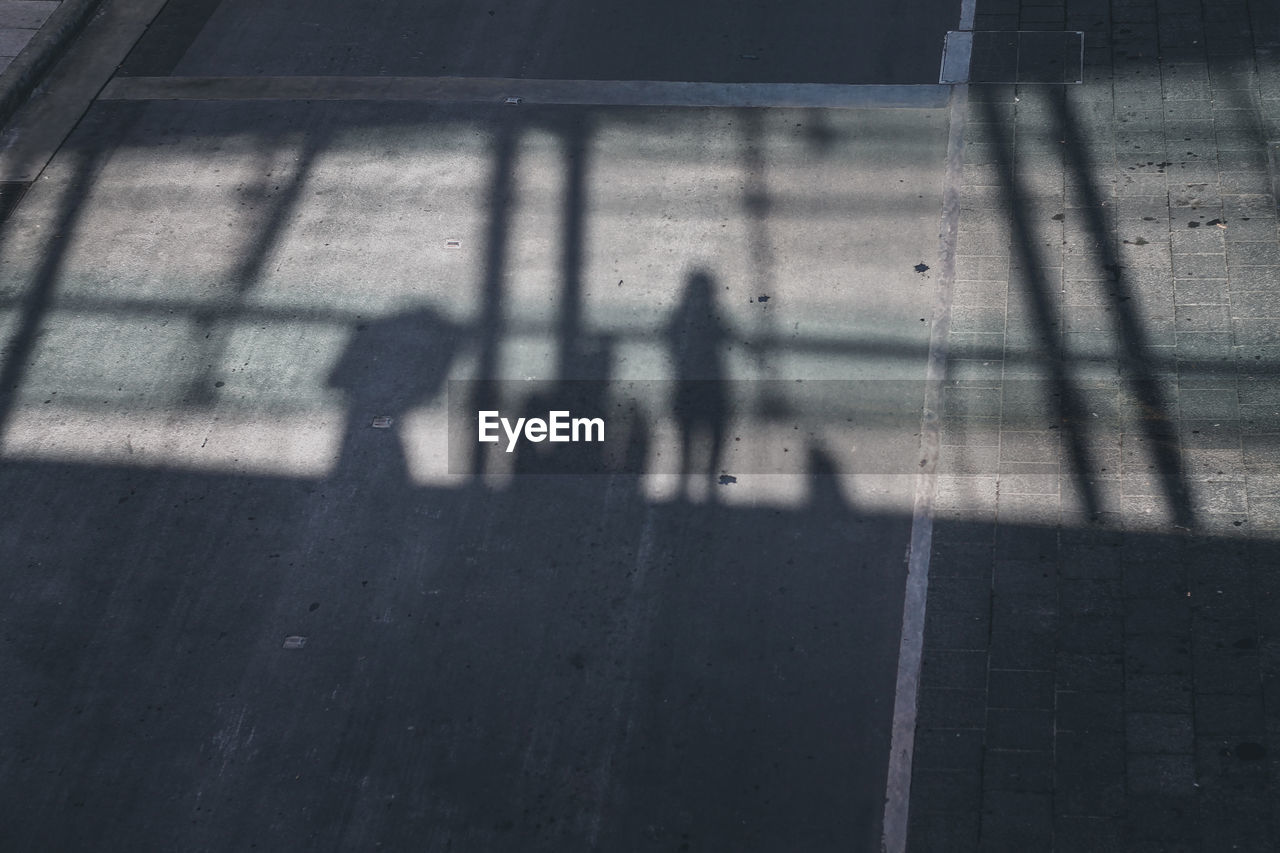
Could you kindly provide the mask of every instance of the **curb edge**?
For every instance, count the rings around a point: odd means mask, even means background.
[[[48,72],[63,56],[90,19],[107,0],[63,0],[10,65],[0,75],[0,126],[5,126],[36,90]]]

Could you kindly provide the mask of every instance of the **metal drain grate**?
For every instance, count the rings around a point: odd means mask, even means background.
[[[947,34],[939,83],[1078,84],[1082,82],[1084,32],[1002,31],[952,31]]]

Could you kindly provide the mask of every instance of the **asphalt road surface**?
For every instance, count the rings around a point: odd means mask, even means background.
[[[925,84],[938,82],[943,37],[958,21],[959,4],[948,0],[903,0],[892,5],[832,0],[797,0],[787,3],[712,1],[689,3],[676,0],[642,4],[615,0],[567,0],[397,3],[290,0],[172,0],[124,67],[128,74],[478,76],[559,79],[878,84]]]
[[[0,786],[4,850],[878,850],[934,282],[914,266],[935,263],[947,129],[945,103],[848,109],[626,106],[611,102],[567,105],[375,96],[255,97],[233,80],[213,99],[106,96],[93,104],[0,230],[0,329],[8,346],[0,395],[4,565]],[[934,83],[944,33],[959,13],[952,3],[639,4],[171,2],[122,64],[120,77],[427,76],[758,83]],[[451,393],[517,413],[540,410],[571,379],[604,410],[643,386],[605,420],[636,463],[605,474],[564,473],[543,446],[489,454],[447,445]]]

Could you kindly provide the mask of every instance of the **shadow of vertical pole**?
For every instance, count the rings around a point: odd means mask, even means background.
[[[57,281],[66,257],[67,248],[79,224],[84,205],[91,191],[93,173],[99,159],[98,153],[81,151],[68,156],[79,156],[80,160],[59,204],[60,211],[43,254],[43,258],[18,308],[17,331],[5,347],[3,365],[0,369],[0,436],[2,436],[15,407],[19,387],[40,335],[40,329],[53,304]]]
[[[1064,431],[1075,476],[1088,516],[1096,516],[1101,510],[1095,488],[1086,473],[1091,470],[1089,450],[1081,426],[1083,407],[1067,370],[1067,355],[1063,343],[1058,339],[1049,288],[1042,271],[1043,264],[1030,228],[1031,212],[1016,172],[1014,146],[1005,135],[997,132],[997,165],[1004,202],[1012,221],[1012,236],[1015,250],[1025,272],[1026,293],[1037,327],[1042,331],[1043,351],[1042,362],[1048,367],[1051,385],[1056,392],[1056,417]],[[983,100],[979,104],[983,112],[982,120],[994,128],[1002,128],[1006,121],[996,112],[994,102]]]
[[[742,148],[744,179],[743,204],[747,219],[748,243],[752,265],[755,271],[756,296],[774,294],[776,263],[769,232],[769,218],[772,208],[767,181],[765,148],[766,140],[762,119],[765,111],[757,108],[745,108],[738,112],[743,135]],[[759,339],[771,339],[776,337],[775,313],[766,310],[755,313],[755,336]],[[757,350],[757,356],[766,378],[776,378],[776,372],[763,350]]]
[[[557,379],[577,379],[582,367],[582,260],[584,244],[587,157],[586,140],[588,130],[583,116],[575,115],[565,133],[563,141],[566,179],[562,222],[564,231],[561,247],[561,263],[563,280],[557,328],[558,350]]]
[[[489,381],[496,378],[504,329],[504,275],[513,196],[517,133],[513,117],[503,116],[497,124],[493,156],[493,167],[488,205],[488,221],[478,336],[478,360],[471,405],[472,411],[497,409],[494,389]],[[472,451],[470,466],[471,476],[477,477],[485,473],[486,462],[483,445],[476,443]]]
[[[1131,291],[1118,255],[1115,239],[1100,213],[1102,203],[1086,160],[1078,126],[1065,92],[1061,92],[1053,100],[1058,122],[1059,139],[1064,140],[1066,166],[1075,176],[1087,223],[1095,242],[1100,248],[1099,265],[1108,273],[1107,294],[1109,304],[1115,308],[1116,330],[1122,349],[1121,374],[1140,404],[1140,425],[1153,450],[1154,460],[1167,504],[1175,524],[1190,529],[1194,521],[1175,425],[1169,415],[1170,409],[1148,359],[1148,342],[1146,332],[1134,310]]]

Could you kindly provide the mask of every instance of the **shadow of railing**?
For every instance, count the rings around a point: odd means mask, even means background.
[[[1056,410],[1055,421],[1062,426],[1073,475],[1081,495],[1086,513],[1094,517],[1102,510],[1093,481],[1085,474],[1093,469],[1088,438],[1084,430],[1086,408],[1069,370],[1070,358],[1061,339],[1061,330],[1049,283],[1043,271],[1049,265],[1041,255],[1030,225],[1033,215],[1017,171],[1014,144],[1005,133],[994,102],[980,101],[983,119],[997,129],[997,168],[1004,205],[1008,211],[1012,227],[1013,250],[1019,261],[1019,277],[1023,285],[1023,293],[1030,305],[1042,354],[1040,363],[1048,374],[1047,396]]]
[[[1128,273],[1119,256],[1115,235],[1103,216],[1103,202],[1096,185],[1097,179],[1085,155],[1085,141],[1081,136],[1070,99],[1056,91],[1047,97],[1053,107],[1056,121],[1055,131],[1063,141],[1064,157],[1081,204],[1077,210],[1084,218],[1097,250],[1096,264],[1106,273],[1105,294],[1115,320],[1114,333],[1121,351],[1120,376],[1139,405],[1137,422],[1147,441],[1174,525],[1189,529],[1195,524],[1176,427],[1177,414],[1162,389],[1162,381],[1151,364],[1148,336],[1137,310],[1140,305],[1128,280]]]
[[[109,826],[141,848],[287,848],[303,837],[338,846],[432,849],[625,849],[636,844],[764,850],[876,846],[902,600],[901,565],[911,517],[855,507],[826,449],[806,442],[805,497],[797,506],[651,498],[631,473],[596,476],[518,476],[501,489],[484,480],[484,456],[476,452],[466,487],[422,487],[407,477],[395,432],[368,433],[320,480],[3,460],[0,484],[23,500],[0,525],[0,538],[19,556],[0,615],[16,637],[3,679],[18,702],[8,718],[20,747],[0,779],[10,794],[38,791],[39,803],[0,819],[0,837],[62,850],[90,847]],[[447,351],[474,346],[479,378],[499,377],[505,347],[516,334],[533,334],[559,350],[554,379],[610,378],[609,344],[620,336],[662,343],[659,328],[594,328],[585,320],[583,275],[593,115],[535,119],[486,113],[478,123],[493,134],[475,321],[454,325],[429,310],[366,325],[378,334],[440,347],[408,373],[406,394],[440,391]],[[280,199],[248,224],[232,296],[216,307],[163,300],[57,297],[66,243],[80,227],[98,156],[91,142],[73,141],[64,157],[80,156],[49,241],[22,296],[0,379],[0,427],[9,425],[43,325],[58,306],[107,316],[180,310],[208,335],[240,320],[315,318],[353,333],[359,318],[339,308],[272,309],[247,300],[315,164],[342,128],[331,113]],[[511,317],[510,243],[520,145],[530,127],[550,131],[563,146],[558,311],[543,324]],[[1076,479],[1090,513],[1098,512],[1085,416],[1009,141],[1003,140],[999,170],[1041,350],[1026,357],[1046,368]],[[1150,416],[1143,421],[1174,517],[1187,528],[1193,521],[1170,418],[1113,237],[1100,217],[1089,219],[1126,356],[1122,372]],[[922,364],[927,353],[911,342],[781,334],[767,328],[751,340],[754,352],[813,352],[844,358],[890,354]],[[759,126],[747,122],[743,163],[752,239],[768,237]],[[1089,209],[1096,199],[1067,102],[1052,102]],[[345,381],[348,428],[367,413],[369,388]],[[771,281],[775,257],[755,245],[755,281]],[[1163,553],[1183,540],[1151,533],[1133,541]],[[1015,524],[1009,538],[1046,541],[1058,533]],[[1205,554],[1236,547],[1235,540],[1204,538]],[[192,348],[203,364],[218,357],[198,336]],[[499,407],[496,398],[476,397],[473,408]],[[701,319],[718,316],[712,297]],[[71,808],[84,819],[55,820]]]

